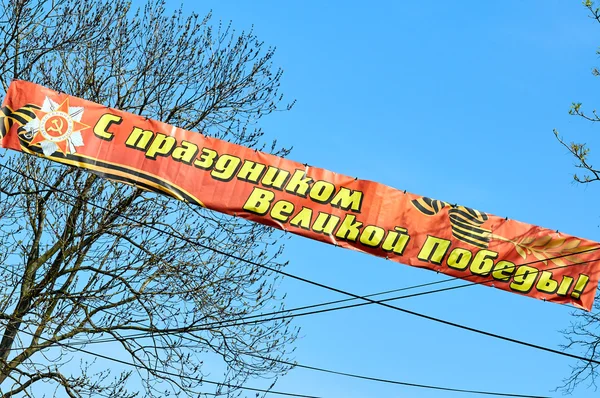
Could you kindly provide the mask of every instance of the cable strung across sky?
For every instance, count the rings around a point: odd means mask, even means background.
[[[188,330],[175,330],[168,332],[130,335],[121,337],[125,339],[134,339],[148,337],[158,334],[178,333],[208,330],[223,327],[269,321],[307,315],[372,304],[384,304],[385,302],[462,288],[477,285],[474,283],[465,284],[432,290],[396,297],[388,298],[381,300],[370,300],[366,302],[290,315],[289,312],[357,299],[366,300],[366,296],[352,295],[352,299],[339,300],[329,303],[323,303],[265,314],[259,314],[234,320],[227,320],[197,326]],[[593,359],[586,358],[561,352],[556,350],[501,336],[441,320],[414,312],[408,311],[413,314],[468,330],[550,352],[578,359],[596,363]],[[177,239],[189,240],[189,243],[257,266],[268,267],[221,251],[201,243],[192,241],[184,237],[178,236],[168,231],[161,230],[122,214],[116,214],[121,217]],[[421,385],[391,380],[384,381],[394,384],[411,385],[426,388],[440,389],[449,391],[486,394],[491,395],[532,397],[527,395],[507,393],[486,392],[462,389],[454,389],[445,387]],[[371,294],[370,296],[434,285],[451,281],[453,279],[449,279],[394,290],[386,292]],[[274,272],[282,273],[290,277],[338,291],[337,289],[329,287],[278,270]],[[330,373],[350,375],[346,372],[336,371],[304,365],[299,366],[318,369]],[[0,164],[0,168],[25,176],[22,172]],[[252,319],[258,317],[264,317],[281,313],[289,313],[282,316],[263,319]],[[382,379],[353,374],[349,377],[368,379]],[[101,343],[115,340],[100,339],[93,342],[86,342],[80,344]],[[112,211],[99,205],[83,200],[87,203],[111,213]],[[63,190],[55,189],[56,191],[74,198],[73,194]],[[29,177],[38,183],[49,187],[48,183]],[[62,342],[61,346],[74,346],[78,343],[66,344]],[[596,247],[588,250],[592,252],[600,249]],[[568,266],[576,266],[579,264],[572,264]],[[85,354],[90,352],[83,350]],[[597,258],[590,261],[597,261]],[[534,263],[540,260],[530,262]]]
[[[389,384],[451,392],[510,397],[537,398],[546,398],[545,396],[466,389],[421,384],[362,375],[354,373],[344,372],[287,361],[255,354],[246,354],[248,355],[305,369],[376,382]],[[197,343],[196,339],[191,338],[193,332],[232,326],[224,321],[209,324],[185,330],[156,333],[140,333],[128,335],[121,335],[118,339],[114,337],[101,339],[97,338],[90,341],[70,341],[66,343],[53,339],[49,339],[39,336],[41,340],[56,342],[57,345],[91,355],[95,355],[108,360],[112,359],[77,347],[87,345],[120,342],[128,340],[137,340],[145,338],[153,338],[160,335],[174,335],[180,338]],[[391,298],[379,301],[396,300],[426,294],[435,293],[445,289],[439,289],[410,295]],[[325,311],[347,308],[368,304],[370,303],[361,303],[347,306],[300,314],[301,315],[308,315]],[[295,316],[289,315],[284,317],[270,318],[247,322],[248,325],[257,322],[263,322]],[[293,393],[278,392],[269,390],[274,395],[298,396]],[[125,361],[116,361],[122,364],[143,368],[136,364]],[[31,347],[13,347],[10,351],[17,351],[27,348],[35,348]],[[395,290],[407,290],[422,286],[417,285]],[[446,289],[459,288],[474,285],[466,284]],[[24,333],[33,337],[35,335],[23,329]],[[266,392],[268,390],[251,389],[249,390]],[[232,385],[231,386],[244,389],[244,386]],[[11,270],[0,265],[0,267],[10,272]],[[316,305],[303,307],[306,308],[320,306]],[[253,318],[253,316],[241,318],[244,319]],[[237,323],[234,325],[242,325],[247,323]],[[108,310],[103,311],[111,314]],[[95,309],[90,304],[90,308]]]
[[[369,304],[375,304],[398,311],[432,321],[490,337],[567,357],[597,364],[600,364],[600,361],[550,348],[482,330],[434,317],[414,311],[391,305],[382,300],[376,300],[327,285],[302,277],[253,261],[248,260],[236,255],[214,248],[209,245],[193,240],[185,236],[176,234],[139,221],[133,218],[98,205],[86,200],[82,200],[83,202],[130,221],[160,233],[213,252],[236,260],[245,262],[296,280],[357,299],[361,300]],[[27,176],[23,173],[0,163],[0,167],[23,176]],[[72,198],[77,199],[74,195],[66,191],[55,189],[58,191]],[[31,179],[44,186],[51,187],[48,183],[29,177]],[[598,251],[600,247],[594,247],[586,250],[586,253]],[[589,260],[594,262],[598,259],[593,259]],[[313,312],[325,312],[326,310]]]

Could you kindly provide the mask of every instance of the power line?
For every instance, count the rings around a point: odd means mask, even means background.
[[[288,362],[283,361],[283,363],[296,366],[314,370],[324,371],[325,372],[343,375],[351,377],[356,377],[371,380],[381,381],[386,382],[390,382],[395,384],[412,385],[411,383],[400,382],[382,379],[365,376],[346,373],[347,372],[341,372],[320,368],[305,365],[295,364]],[[417,293],[412,295],[393,298],[377,301],[369,300],[365,303],[361,303],[349,306],[345,306],[341,308],[348,308],[369,304],[380,304],[386,301],[389,301],[401,298],[413,297],[418,295],[434,293],[439,291],[443,291],[448,290],[470,286],[474,285],[476,283],[470,283],[472,284],[467,284],[448,288],[440,289],[433,291]],[[417,286],[407,287],[409,288],[396,289],[392,291],[406,290],[417,287],[446,282],[453,279],[448,279],[450,280],[440,281],[434,282]],[[358,299],[362,299],[364,300],[367,296],[361,296],[350,294],[354,297],[351,299],[339,300],[336,302],[341,302]],[[466,390],[450,389],[442,387],[439,388],[448,391],[473,392],[475,391]],[[331,303],[323,303],[310,306],[300,307],[301,309],[319,307],[317,306],[327,305]],[[341,309],[339,308],[333,308],[335,309],[330,309],[319,311],[317,312],[324,312],[337,309]],[[506,394],[499,394],[506,396],[520,396],[522,395]],[[369,296],[373,296],[383,294],[388,292],[384,292],[380,293],[376,293]],[[265,314],[260,314],[256,316],[265,316]],[[228,321],[223,321],[218,323],[221,324]],[[103,208],[106,211],[110,212],[110,210]],[[288,310],[284,312],[295,311],[293,310]],[[300,314],[301,315],[308,315],[308,313]],[[120,216],[125,217],[121,214],[116,214]],[[248,262],[247,260],[242,259],[240,260]],[[137,223],[139,221],[131,220]],[[274,319],[268,319],[269,322]],[[61,345],[65,345],[58,342],[56,342]],[[275,360],[271,358],[267,358],[270,360]],[[580,359],[587,360],[584,358],[578,358]],[[207,249],[213,250],[213,248],[209,248]],[[101,354],[97,356],[102,357]],[[495,395],[500,395],[498,394],[492,393]],[[424,316],[429,319],[430,317]],[[560,352],[556,353],[565,354]],[[145,224],[141,225],[149,226]],[[596,259],[591,261],[597,261]],[[396,306],[391,308],[397,308]],[[233,324],[228,326],[234,326]],[[488,334],[492,336],[494,334]],[[437,388],[436,386],[431,388]],[[180,237],[174,236],[176,238]],[[226,255],[226,253],[221,253]],[[569,254],[570,256],[574,254]],[[316,313],[315,311],[311,313]],[[422,315],[421,313],[417,315]],[[476,393],[481,393],[480,391]],[[485,331],[484,334],[487,334]],[[224,326],[227,327],[228,325]],[[454,278],[455,279],[459,278]]]
[[[550,398],[545,396],[535,395],[529,395],[488,391],[455,388],[438,386],[407,382],[363,375],[352,373],[339,371],[287,361],[255,354],[246,353],[245,355],[256,357],[269,361],[276,362],[295,367],[316,371],[376,382],[420,388],[451,392],[510,397],[535,398]],[[98,355],[89,353],[85,350],[76,348],[76,346],[81,346],[91,344],[98,344],[131,340],[136,340],[142,338],[150,338],[155,335],[168,335],[177,333],[170,333],[162,332],[160,333],[144,333],[122,336],[118,339],[114,338],[96,339],[91,341],[83,342],[72,341],[68,343],[64,343],[45,338],[40,336],[41,339],[57,344],[61,346],[93,355]],[[22,350],[28,348],[38,348],[42,346],[30,346],[28,347],[11,347],[11,351]],[[178,337],[197,343],[197,341],[187,336],[182,335],[178,335]],[[178,346],[180,348],[192,348],[197,346]],[[33,334],[25,330],[21,331],[33,337]],[[361,303],[357,305],[363,305],[369,303]],[[196,332],[205,329],[197,329]],[[130,365],[135,365],[128,362],[126,363]],[[104,358],[101,354],[97,356]],[[224,327],[230,326],[226,324]]]
[[[239,326],[297,317],[322,313],[364,306],[374,304],[370,302],[364,302],[295,314],[293,312],[356,300],[353,297],[348,299],[344,299],[320,303],[266,313],[244,316],[234,319],[217,321],[197,326],[175,330],[157,332],[154,334],[183,332],[208,330],[217,328]],[[458,289],[473,286],[485,283],[489,281],[480,281],[439,289],[420,292],[408,295],[398,296],[379,300],[376,302],[387,302]],[[458,278],[451,278],[445,280],[432,282],[365,295],[363,297],[371,297],[433,285],[460,279]],[[16,272],[0,264],[0,268],[5,270],[16,276],[19,276]],[[578,265],[589,262],[600,261],[600,258],[569,265],[570,266]],[[265,317],[282,314],[286,314],[278,317],[267,318]],[[546,268],[546,270],[552,270],[562,267]],[[532,264],[533,262],[518,265]]]
[[[452,392],[498,396],[511,397],[534,398],[549,398],[544,396],[534,395],[526,395],[510,393],[504,393],[488,391],[484,391],[461,389],[436,386],[404,382],[382,378],[372,377],[322,368],[285,361],[253,354],[248,354],[248,355],[289,365],[292,365],[300,368],[327,373],[339,375],[354,378],[379,382],[384,383],[430,389]]]
[[[600,361],[542,346],[464,325],[431,316],[389,304],[385,302],[373,300],[367,297],[356,294],[299,276],[250,260],[241,257],[210,246],[183,236],[179,236],[169,231],[162,230],[152,225],[146,224],[123,214],[106,208],[102,206],[77,197],[70,193],[27,175],[6,165],[0,164],[0,167],[30,179],[73,198],[81,201],[109,213],[146,227],[155,231],[161,233],[224,256],[280,274],[299,281],[370,303],[375,304],[424,319],[465,330],[470,332],[529,347],[567,357],[593,363],[600,364]],[[599,250],[600,246],[574,253],[570,253],[568,256]],[[545,259],[550,260],[567,256],[555,256],[557,257]]]
[[[346,299],[320,303],[266,313],[244,316],[228,320],[215,321],[195,326],[150,332],[154,334],[169,334],[209,330],[217,328],[222,328],[247,325],[252,324],[316,314],[364,306],[374,304],[370,302],[364,302],[312,311],[296,314],[290,313],[307,309],[311,309],[338,303],[351,301],[357,299]],[[376,302],[386,302],[415,297],[468,287],[477,285],[473,283],[465,284],[404,295],[378,300]],[[371,297],[384,294],[391,292],[409,290],[441,282],[437,282],[429,283],[391,290],[386,292],[374,293],[363,297]],[[17,276],[19,276],[16,272],[0,264],[0,268]],[[129,337],[143,336],[147,333],[142,333],[133,335]],[[95,307],[88,304],[89,308],[96,309]],[[269,316],[284,314],[276,317]],[[106,309],[102,311],[110,314]]]
[[[477,390],[463,389],[437,386],[406,382],[376,377],[366,376],[353,373],[337,371],[329,369],[297,363],[255,354],[246,353],[245,355],[300,368],[348,377],[377,382],[412,387],[452,392],[497,396],[508,397],[535,398],[549,398],[549,397],[538,395],[530,395]],[[38,337],[47,341],[57,343],[64,347],[92,355],[97,355],[102,358],[109,359],[101,355],[91,353],[86,350],[75,347],[83,345],[115,342],[132,339],[135,336],[124,336],[119,339],[114,338],[110,339],[99,339],[87,342],[75,343],[77,342],[64,343],[48,339],[43,337]],[[186,336],[178,336],[189,341],[197,343],[198,341]],[[125,363],[131,366],[136,364],[124,361],[118,361],[121,363]],[[192,348],[197,346],[178,346],[181,348]],[[16,350],[25,349],[25,347],[17,347],[10,350]],[[22,330],[28,335],[33,336],[35,334]],[[135,335],[136,339],[144,336]],[[147,369],[142,364],[138,366]],[[30,346],[29,348],[35,348],[38,346]],[[144,337],[150,338],[150,334]]]
[[[234,319],[217,321],[195,326],[177,329],[157,331],[153,334],[187,332],[209,330],[217,328],[223,328],[253,324],[323,313],[369,305],[374,304],[370,302],[365,302],[299,313],[292,313],[302,310],[316,308],[333,304],[357,300],[353,298],[320,303],[266,313],[244,316]],[[432,290],[378,300],[378,302],[387,302],[458,289],[485,283],[486,281],[481,282],[476,282],[444,288]],[[447,282],[460,279],[458,277],[444,280],[432,282],[365,295],[364,297],[371,297],[386,294],[393,292],[403,291],[436,284]],[[16,272],[4,266],[0,265],[0,267],[16,276],[19,276]],[[582,262],[585,263],[596,261],[600,261],[600,258]],[[282,314],[286,314],[277,317],[265,318],[267,317]],[[545,270],[552,270],[561,267],[553,267]],[[140,337],[146,334],[141,332]],[[570,265],[580,265],[580,263]]]
[[[201,378],[178,374],[163,370],[155,369],[132,362],[122,360],[86,350],[82,348],[69,347],[69,345],[61,342],[48,339],[41,336],[36,336],[39,338],[49,342],[53,342],[65,348],[70,348],[76,351],[114,362],[144,370],[150,373],[158,373],[201,383],[204,383],[242,389],[250,391],[260,392],[270,394],[294,397],[309,398],[323,398],[318,396],[285,392],[272,390],[268,390],[227,383],[213,381]],[[35,338],[35,334],[34,334],[25,330],[21,331]]]
[[[194,331],[209,330],[216,327],[227,327],[238,326],[284,319],[329,312],[380,303],[384,303],[397,300],[415,297],[474,286],[489,282],[485,281],[483,282],[475,282],[443,288],[415,293],[407,295],[396,296],[379,300],[375,302],[364,302],[311,311],[301,313],[289,314],[292,312],[321,307],[333,304],[357,300],[354,298],[346,299],[320,303],[278,311],[241,317],[236,319],[217,321],[195,327],[193,327],[180,331]],[[446,280],[405,287],[384,292],[370,294],[362,297],[371,297],[379,295],[388,294],[391,292],[409,290],[421,287],[450,281],[459,279],[455,278]],[[600,258],[595,259],[575,264],[573,265],[578,265],[591,262],[600,261]],[[285,315],[269,318],[264,317],[281,314]],[[562,267],[547,268],[548,271]],[[261,318],[263,319],[252,320],[250,319]]]
[[[132,335],[125,338],[129,339],[143,337],[147,335],[170,335],[170,334],[195,332],[214,329],[216,327],[226,327],[246,325],[259,322],[263,322],[315,314],[320,313],[328,312],[336,310],[356,307],[371,304],[377,304],[386,305],[387,301],[397,300],[436,292],[438,291],[431,291],[429,292],[423,292],[410,295],[390,298],[377,301],[373,303],[360,303],[339,307],[317,310],[304,313],[288,315],[266,319],[262,319],[226,325],[222,325],[228,321],[215,322],[210,324],[195,326],[197,327],[187,327],[170,330],[165,330]],[[445,324],[506,341],[536,349],[600,365],[600,361],[550,348],[492,333],[447,321],[404,309],[400,309],[401,311]],[[440,290],[448,290],[468,286],[467,284],[454,287],[446,288]],[[401,308],[392,306],[392,308]]]
[[[179,331],[166,331],[141,333],[123,336],[118,339],[114,338],[96,339],[92,341],[81,342],[59,343],[63,346],[72,347],[79,345],[98,344],[144,338],[149,338],[156,335],[167,335],[176,334],[181,338],[195,342],[197,341],[183,335],[177,333],[204,331],[212,329],[216,327],[225,327],[238,326],[260,322],[272,321],[275,320],[327,312],[342,309],[352,308],[372,304],[363,302],[354,304],[298,314],[286,315],[279,317],[238,323],[226,324],[229,321],[220,321],[189,328],[185,328]],[[488,395],[531,398],[535,397],[544,398],[540,396],[524,395],[486,391],[482,391],[444,387],[413,383],[367,376],[351,373],[338,371],[290,362],[254,354],[245,354],[257,357],[267,360],[316,371],[340,375],[355,378],[379,382],[400,385],[453,392],[466,393],[475,393],[484,395]],[[476,284],[470,283],[429,291],[421,292],[403,296],[398,296],[377,301],[384,302],[407,298],[470,286],[474,286]],[[312,308],[329,304],[330,303],[322,303],[311,305],[285,311],[279,311],[276,313],[281,313],[301,309]],[[405,290],[423,286],[417,285],[404,288],[391,290],[389,292]],[[237,320],[244,320],[250,318],[264,316],[269,314],[259,314],[254,316],[246,317]],[[422,285],[436,284],[444,281],[438,281]],[[346,299],[333,302],[345,302],[353,299]],[[387,293],[387,292],[370,294],[372,296]],[[24,349],[24,347],[17,347],[10,350]],[[48,342],[53,340],[46,339]],[[590,261],[598,261],[599,259]]]

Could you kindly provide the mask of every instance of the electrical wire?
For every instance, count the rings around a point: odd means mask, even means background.
[[[164,330],[154,334],[186,332],[209,330],[220,328],[233,327],[298,317],[364,306],[374,304],[369,302],[365,302],[300,313],[293,313],[302,310],[316,308],[328,305],[357,300],[353,298],[319,303],[299,307],[271,312],[239,317],[240,318],[212,322],[197,326],[193,326],[176,330]],[[415,293],[407,295],[397,296],[380,300],[377,302],[388,302],[398,300],[463,288],[477,285],[486,282],[474,282],[461,285]],[[458,278],[450,279],[405,287],[366,295],[363,297],[372,297],[387,294],[394,292],[403,291],[450,281],[460,279]],[[0,268],[17,276],[21,276],[12,270],[0,264]],[[590,260],[587,262],[600,261],[600,258],[596,259]],[[134,335],[131,337],[143,336],[146,334],[142,333],[139,335]],[[286,315],[274,317],[270,316],[284,314]],[[559,267],[545,269],[552,270]]]
[[[272,312],[238,317],[240,318],[212,322],[201,325],[182,328],[175,330],[164,330],[155,332],[154,334],[175,333],[190,332],[248,325],[253,324],[298,317],[335,311],[363,306],[373,304],[369,302],[364,302],[348,305],[329,308],[301,313],[293,313],[298,311],[325,306],[337,303],[352,301],[357,299],[350,298],[315,304]],[[485,282],[474,282],[461,285],[415,293],[407,295],[393,297],[380,300],[377,302],[386,302],[409,298],[473,286]],[[363,297],[370,297],[418,288],[459,279],[460,278],[454,278],[396,289],[366,295]],[[0,269],[4,269],[16,276],[19,276],[16,272],[4,266],[0,265]],[[138,335],[131,335],[131,338],[143,337],[147,333],[142,333]],[[589,260],[589,262],[600,261],[600,258]],[[276,317],[272,316],[281,314],[286,314]],[[546,269],[551,270],[560,267]]]
[[[111,214],[113,214],[131,222],[144,226],[157,232],[230,258],[239,261],[268,270],[269,271],[315,286],[357,299],[382,306],[390,309],[449,326],[465,330],[474,333],[490,337],[524,346],[591,363],[600,364],[600,361],[542,346],[513,338],[471,327],[396,306],[353,293],[283,271],[221,250],[183,236],[179,236],[169,231],[163,230],[152,225],[143,223],[133,218],[114,211],[102,206],[77,197],[69,192],[56,188],[49,184],[34,178],[0,163],[0,167],[22,176],[30,179],[49,188],[100,209]],[[600,246],[574,253],[570,253],[568,256],[599,250]],[[547,261],[565,256],[558,256],[546,259]]]
[[[352,373],[338,371],[290,362],[254,354],[246,354],[248,355],[301,368],[355,378],[379,382],[414,387],[461,393],[469,393],[499,396],[532,398],[543,396],[538,396],[475,390],[451,388],[406,382],[361,375]],[[186,328],[185,332],[194,332],[225,327],[237,326],[307,315],[367,305],[372,304],[363,302],[350,305],[325,309],[298,314],[287,315],[279,317],[223,325],[226,321],[215,322],[191,328]],[[80,345],[97,344],[145,338],[149,338],[158,335],[168,335],[182,333],[183,331],[168,331],[141,333],[123,336],[118,339],[114,338],[96,339],[92,341],[62,343],[61,345],[67,346],[71,348]],[[461,285],[430,291],[421,292],[409,295],[395,297],[379,300],[382,302],[402,299],[475,285],[472,283]],[[329,304],[327,303],[321,303],[309,306],[299,307],[300,309],[311,308]],[[422,285],[417,285],[404,288],[391,290],[396,291],[412,289]],[[196,342],[196,341],[184,335],[178,335],[178,337],[191,341]],[[266,314],[259,314],[255,316],[245,317],[240,319],[245,319],[260,316],[264,316]],[[24,349],[24,347],[15,347],[10,350],[17,350]],[[390,291],[371,294],[370,296],[382,294]],[[292,309],[286,311],[293,311],[298,309]],[[348,301],[348,299],[336,301]],[[280,311],[276,313],[287,312],[285,311]]]
[[[527,395],[511,393],[505,393],[489,391],[484,391],[463,389],[435,386],[404,382],[376,377],[372,377],[345,372],[336,371],[328,369],[280,360],[253,354],[246,354],[248,355],[284,364],[315,371],[339,375],[354,378],[384,383],[407,386],[443,391],[474,394],[498,396],[511,397],[534,398],[550,398],[545,396],[533,395]]]
[[[297,364],[293,364],[289,362],[274,360],[286,364],[305,368],[315,370],[347,376],[396,384],[409,385],[413,385],[413,383],[408,383],[382,379],[342,372],[334,371],[328,369],[318,368],[312,366]],[[338,300],[336,302],[315,304],[311,306],[300,307],[301,309],[312,308],[339,302],[343,302],[358,299],[364,299],[369,296],[373,296],[401,290],[405,290],[428,285],[447,282],[458,278],[436,281],[436,282],[399,289],[392,290],[392,291],[376,293],[368,296],[356,296],[350,299]],[[398,297],[377,301],[370,301],[342,307],[345,308],[349,308],[369,304],[379,304],[383,302],[403,298],[412,297],[420,295],[470,286],[474,285],[476,283],[472,283],[468,284],[455,286],[449,288],[439,289],[435,291],[423,292],[411,295]],[[483,393],[469,390],[450,389],[442,387],[428,386],[427,387],[449,391],[470,392]],[[497,393],[490,393],[494,395],[511,396],[523,396],[521,395]],[[325,309],[317,312],[324,312],[341,308]],[[55,342],[60,345],[65,345],[59,342]],[[271,358],[265,358],[263,359],[275,360]],[[260,314],[257,316],[264,316],[264,314]],[[111,210],[105,209],[103,210],[111,212],[109,211]],[[292,310],[288,310],[284,312],[294,311]],[[309,315],[307,313],[299,315]],[[268,319],[268,321],[272,321],[274,319]],[[137,222],[135,219],[131,221]],[[423,386],[421,385],[415,385],[414,386]],[[240,260],[248,262],[243,259]],[[208,248],[211,250],[214,248]],[[571,257],[573,254],[569,254]],[[118,214],[120,216],[124,215]],[[565,353],[557,352],[563,354]],[[92,353],[91,355],[96,355]]]
[[[600,361],[593,359],[557,350],[547,347],[508,337],[492,333],[447,321],[412,311],[402,309],[401,311],[421,317],[469,331],[532,348],[583,361],[600,365]],[[351,308],[369,304],[383,304],[387,301],[397,300],[430,293],[429,291],[406,296],[394,297],[377,301],[373,303],[359,303],[337,308],[328,308],[299,314],[289,315],[266,319],[262,319],[228,325],[222,325],[225,321],[213,323],[218,327],[226,327],[246,325],[259,322],[263,322],[315,314],[327,312],[345,308]],[[154,335],[182,333],[197,332],[216,328],[209,324],[195,327],[187,327],[170,330],[165,330],[129,336],[126,337],[129,339],[142,337],[148,334]],[[395,306],[391,308],[401,308]]]
[[[292,362],[254,354],[246,353],[246,355],[299,368],[326,373],[382,383],[443,391],[459,393],[477,394],[484,395],[507,397],[536,398],[551,398],[547,396],[497,392],[490,391],[463,389],[437,386],[422,384],[405,382],[401,381],[375,377],[366,376],[352,373],[337,371],[319,367],[301,364],[297,362]],[[60,345],[73,350],[87,353],[86,350],[81,350],[74,346],[82,345],[115,342],[120,340],[114,339],[105,339],[102,341],[96,340],[85,343],[61,343]],[[185,336],[180,337],[193,342],[197,341]],[[10,350],[18,350],[25,349],[25,347],[15,347]],[[180,348],[192,348],[197,346],[177,346]],[[36,346],[30,346],[29,348],[36,348]],[[31,333],[27,332],[28,335],[34,335]],[[53,341],[48,339],[43,338],[44,340]],[[128,362],[129,366],[133,364]],[[127,336],[128,340],[131,336]]]
[[[308,309],[316,308],[342,302],[347,302],[357,299],[347,299],[313,304],[295,308],[241,317],[236,319],[217,321],[182,329],[174,332],[183,332],[209,330],[217,328],[239,326],[285,319],[330,312],[340,310],[354,308],[378,303],[382,303],[432,294],[447,291],[459,289],[477,285],[485,282],[476,282],[420,292],[406,295],[396,296],[379,300],[374,303],[370,302],[363,302],[341,306],[334,307],[300,313],[290,313]],[[408,290],[444,281],[433,282],[433,283],[417,285],[407,287],[393,290],[398,291]],[[383,294],[387,294],[387,292],[381,292],[363,296],[364,297],[371,297]],[[580,263],[600,261],[599,258]],[[270,316],[284,314],[284,315],[273,317]],[[549,270],[555,269],[551,267]]]
[[[285,392],[249,387],[233,384],[214,381],[175,373],[158,369],[153,369],[143,365],[118,359],[113,357],[89,351],[85,349],[71,347],[67,344],[38,336],[41,339],[49,342],[53,342],[65,348],[67,348],[103,359],[128,366],[135,367],[146,371],[150,373],[159,373],[168,376],[175,377],[197,382],[223,386],[231,388],[237,388],[245,390],[292,397],[313,398],[323,398],[318,396]],[[31,336],[36,338],[35,334],[25,330],[20,331]]]

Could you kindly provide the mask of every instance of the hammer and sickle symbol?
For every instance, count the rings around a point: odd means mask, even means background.
[[[55,127],[46,127],[46,130],[49,131],[55,132],[59,135],[63,133],[64,122],[63,118],[57,119],[56,118],[51,120],[51,124],[55,125],[53,126]]]

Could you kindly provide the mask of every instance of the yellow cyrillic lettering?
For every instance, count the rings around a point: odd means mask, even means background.
[[[215,158],[219,155],[217,152],[211,149],[207,148],[203,148],[199,158],[195,160],[194,165],[197,167],[208,170],[213,167]]]
[[[495,280],[507,282],[515,271],[515,264],[511,262],[502,260],[497,262],[493,270],[492,275]]]
[[[101,117],[96,124],[94,128],[94,134],[100,138],[109,141],[113,139],[114,135],[115,134],[108,131],[109,127],[113,124],[119,124],[123,121],[122,117],[108,113],[101,116]]]
[[[311,221],[313,212],[311,208],[303,207],[301,211],[296,214],[290,221],[290,225],[308,230],[310,229]]]
[[[399,227],[395,227],[395,230],[389,231],[382,245],[382,249],[386,251],[392,251],[396,254],[402,255],[410,239],[407,229]]]
[[[360,236],[360,242],[365,245],[371,247],[378,247],[384,239],[385,233],[385,229],[372,225],[367,225],[363,230]]]
[[[566,296],[574,280],[574,278],[564,275],[560,285],[557,291],[557,294],[561,296]]]
[[[153,132],[149,130],[143,130],[135,126],[133,130],[126,141],[126,146],[137,149],[145,151],[148,147],[150,143],[154,136]]]
[[[335,185],[326,181],[319,180],[314,183],[310,189],[309,195],[312,200],[319,203],[325,204],[329,202],[332,197],[335,193]]]
[[[492,270],[494,265],[493,260],[498,257],[498,253],[490,250],[482,249],[477,252],[470,267],[470,270],[473,274],[483,276],[488,276]]]
[[[243,209],[256,214],[263,215],[267,214],[269,210],[271,203],[275,197],[274,193],[270,191],[255,187],[247,200],[243,206]]]
[[[447,260],[448,267],[453,268],[459,270],[465,270],[469,265],[472,258],[472,252],[466,249],[460,248],[454,248],[451,252]]]
[[[286,222],[291,214],[293,213],[294,209],[294,204],[290,202],[283,200],[275,202],[270,213],[271,217],[276,220],[283,222]]]
[[[439,238],[432,236],[428,236],[419,253],[417,257],[419,260],[433,263],[439,265],[441,264],[446,253],[450,246],[451,242],[450,240]]]
[[[306,176],[306,173],[302,170],[296,170],[287,184],[285,190],[290,193],[303,197],[305,197],[309,189],[312,182],[312,178]]]
[[[146,152],[145,156],[151,159],[156,159],[156,155],[164,156],[168,156],[176,145],[176,141],[174,137],[165,135],[161,133],[157,133],[149,148]]]
[[[288,171],[280,169],[275,167],[269,166],[265,175],[261,181],[262,186],[271,187],[281,190],[283,186],[289,177],[290,173]]]
[[[258,183],[266,167],[264,164],[259,163],[248,160],[245,160],[237,176],[238,179],[254,183]]]
[[[224,154],[219,157],[211,173],[212,177],[218,180],[225,181],[230,181],[235,175],[241,163],[241,159],[232,155]]]
[[[528,266],[519,266],[514,275],[513,280],[509,285],[511,289],[520,292],[525,293],[529,292],[532,288],[537,278],[539,271],[538,269]]]
[[[326,213],[320,212],[319,213],[312,227],[313,231],[323,233],[329,235],[331,235],[339,223],[340,222],[340,218],[336,216]]]
[[[362,226],[362,222],[356,221],[356,217],[353,215],[349,215],[347,214],[342,222],[342,223],[336,233],[336,237],[347,240],[352,241],[356,241],[359,235],[361,226]]]
[[[558,289],[558,282],[552,278],[553,274],[549,271],[542,271],[540,277],[536,286],[537,290],[549,294],[554,294]]]
[[[360,212],[362,204],[363,194],[361,191],[353,191],[345,187],[341,187],[340,189],[331,201],[331,206],[345,210],[350,209],[355,212]]]
[[[184,162],[182,163],[190,164],[199,150],[198,146],[190,142],[186,141],[182,141],[180,146],[174,149],[172,155],[171,155],[174,160]]]

